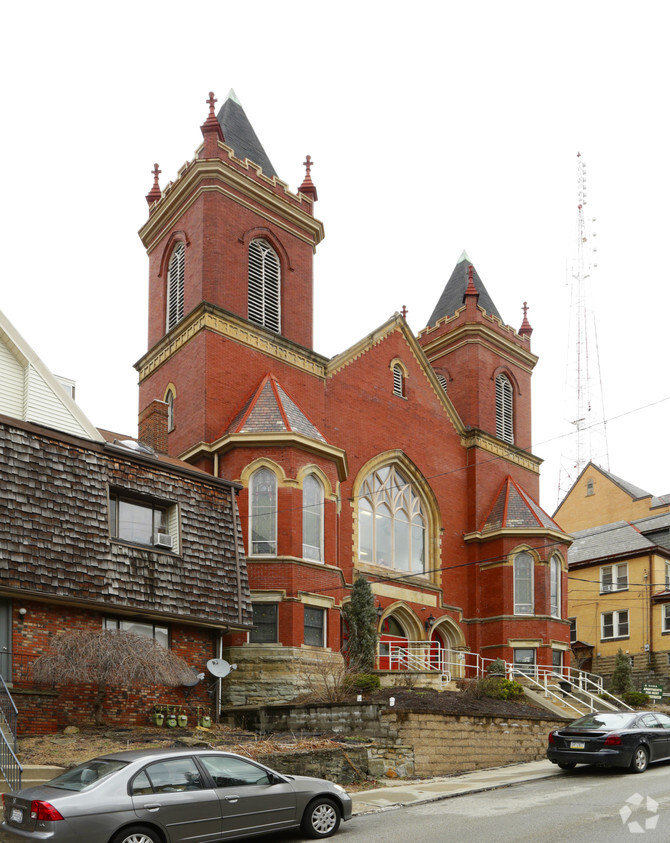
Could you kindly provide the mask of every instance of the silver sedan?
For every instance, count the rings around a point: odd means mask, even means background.
[[[273,831],[298,828],[308,837],[327,838],[337,831],[341,820],[349,820],[352,812],[351,799],[341,786],[328,781],[309,777],[283,775],[239,755],[205,750],[146,750],[114,753],[96,758],[70,770],[43,785],[3,795],[4,820],[0,825],[0,843],[46,840],[55,843],[207,843],[255,836]]]

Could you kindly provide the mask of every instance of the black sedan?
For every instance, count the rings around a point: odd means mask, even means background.
[[[572,770],[577,764],[600,765],[627,768],[630,772],[641,773],[645,771],[649,763],[670,759],[670,717],[656,712],[594,712],[550,733],[547,754],[549,760],[565,770]]]

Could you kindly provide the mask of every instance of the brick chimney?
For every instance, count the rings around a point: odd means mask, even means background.
[[[138,438],[140,442],[151,447],[159,454],[167,454],[168,430],[168,403],[155,399],[139,415],[139,429]]]

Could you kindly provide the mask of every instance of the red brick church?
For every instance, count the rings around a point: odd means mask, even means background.
[[[338,663],[345,639],[340,613],[356,578],[364,575],[372,585],[379,621],[378,670],[385,672],[412,669],[445,682],[471,671],[480,659],[502,658],[532,666],[561,666],[570,646],[566,616],[567,536],[539,506],[539,459],[531,453],[531,375],[537,359],[531,350],[531,327],[525,315],[518,331],[505,324],[475,268],[464,253],[441,291],[426,327],[415,337],[400,313],[378,327],[370,313],[371,330],[357,343],[331,359],[318,354],[312,344],[313,258],[325,230],[314,214],[317,193],[307,157],[305,178],[295,194],[281,181],[232,91],[216,115],[213,94],[196,156],[161,190],[158,167],[148,199],[150,216],[139,233],[150,259],[148,351],[137,364],[140,383],[140,439],[220,478],[240,483],[239,508],[253,607],[254,629],[229,635],[222,656],[239,666],[227,687],[230,703],[289,699],[301,690],[305,667]]]

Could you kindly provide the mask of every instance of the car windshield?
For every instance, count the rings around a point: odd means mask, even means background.
[[[606,713],[595,713],[584,716],[571,723],[569,728],[592,729],[605,729],[610,730],[627,728],[633,720],[636,715],[629,713],[624,713],[608,712]]]
[[[96,759],[78,766],[60,775],[48,782],[48,786],[74,791],[83,791],[127,765],[126,762],[110,759]]]

